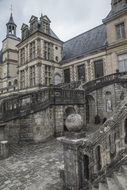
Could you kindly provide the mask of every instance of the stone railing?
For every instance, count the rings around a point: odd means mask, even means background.
[[[114,83],[118,83],[122,84],[127,82],[127,71],[125,72],[120,72],[112,74],[97,78],[97,79],[87,82],[79,81],[75,81],[68,83],[62,83],[57,85],[57,87],[59,87],[67,89],[67,88],[70,89],[70,88],[73,89],[79,88],[80,89],[84,89],[86,94],[87,94],[93,91],[101,88],[112,84]]]
[[[38,91],[25,94],[15,95],[9,98],[4,98],[6,99],[1,100],[0,111],[0,115],[1,121],[5,121],[10,120],[15,118],[24,116],[29,114],[35,112],[42,110],[51,105],[64,105],[68,104],[70,105],[81,104],[85,104],[84,91],[78,90],[67,90],[59,88],[46,88],[44,89],[38,90]]]
[[[0,95],[9,94],[13,92],[17,92],[18,90],[18,86],[14,85],[13,86],[2,88],[0,90]]]
[[[71,89],[69,88],[74,89],[75,89],[79,87],[80,86],[82,82],[80,81],[72,81],[74,82],[66,83],[61,83],[55,86],[58,87],[66,89]]]
[[[111,175],[114,170],[118,169],[122,162],[124,161],[122,160],[127,161],[127,145],[125,141],[127,131],[125,131],[125,121],[127,118],[127,96],[116,109],[116,111],[113,116],[113,117],[107,120],[93,135],[89,136],[88,140],[83,142],[82,143],[81,148],[81,152],[84,151],[88,153],[88,155],[92,155],[90,157],[90,163],[89,168],[91,179],[90,178],[92,185],[96,186],[98,183],[104,180],[106,176]],[[99,155],[101,162],[100,160],[100,165],[101,165],[100,169],[96,169],[98,168],[97,164],[98,160],[96,157],[97,151],[96,151],[99,146],[100,150],[100,155]]]
[[[112,84],[117,83],[122,84],[122,85],[127,82],[127,72],[119,72],[117,73],[116,73],[104,76],[105,77],[101,77],[86,83],[82,84],[82,88],[84,89],[86,94],[87,94],[93,91],[104,87]]]

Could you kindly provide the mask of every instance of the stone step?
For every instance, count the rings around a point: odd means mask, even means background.
[[[114,173],[114,178],[116,182],[120,189],[121,190],[127,190],[127,180],[126,176],[125,176],[121,173]]]
[[[120,190],[117,184],[113,178],[107,178],[107,180],[108,190]]]
[[[108,190],[108,187],[106,183],[99,183],[99,190]]]
[[[123,173],[126,177],[127,179],[127,165],[123,165],[122,167],[122,171]]]

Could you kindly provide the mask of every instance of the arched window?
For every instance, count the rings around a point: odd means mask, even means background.
[[[11,81],[8,82],[8,87],[11,87],[12,85]]]
[[[17,86],[18,82],[16,78],[14,81],[14,85]]]
[[[106,101],[106,111],[108,112],[112,112],[112,99],[111,92],[107,91],[105,95]]]
[[[95,154],[96,160],[97,170],[100,171],[102,167],[101,153],[101,147],[99,146],[97,146],[95,150]]]
[[[87,109],[86,113],[86,117],[87,123],[94,123],[95,119],[96,112],[95,103],[95,98],[94,100],[93,96],[89,95],[86,97],[86,111]]]
[[[83,159],[84,165],[84,178],[87,180],[89,180],[89,157],[86,155],[85,154]]]
[[[109,136],[109,144],[110,154],[110,158],[113,159],[115,157],[116,153],[116,143],[115,145],[116,137],[116,133],[111,133]]]

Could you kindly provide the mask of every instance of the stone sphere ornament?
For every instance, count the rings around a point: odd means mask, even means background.
[[[76,114],[70,114],[67,118],[65,122],[66,128],[67,126],[68,131],[73,132],[77,132],[81,131],[81,130],[83,127],[83,120],[81,116],[82,115]]]

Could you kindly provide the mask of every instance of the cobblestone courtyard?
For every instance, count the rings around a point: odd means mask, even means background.
[[[17,146],[15,148],[15,154],[13,153],[8,159],[0,161],[0,190],[62,190],[62,186],[59,177],[59,167],[63,164],[62,159],[62,146],[54,139],[48,142],[44,143],[36,144],[28,144]]]

